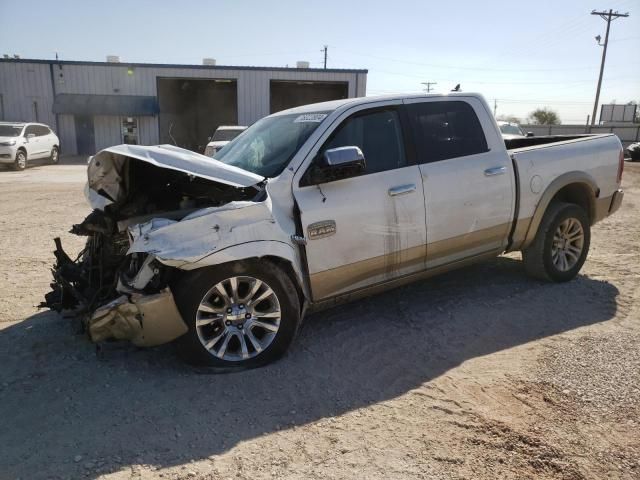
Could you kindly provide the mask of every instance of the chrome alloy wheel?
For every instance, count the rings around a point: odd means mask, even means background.
[[[248,276],[235,276],[219,282],[206,293],[200,303],[196,315],[196,332],[201,343],[211,354],[224,361],[241,361],[255,357],[263,351],[273,342],[280,327],[281,311],[280,304],[276,294],[264,281]]]
[[[580,222],[574,218],[568,218],[559,224],[554,234],[551,253],[554,266],[559,270],[564,272],[573,268],[578,262],[583,250],[585,237],[583,228]]]

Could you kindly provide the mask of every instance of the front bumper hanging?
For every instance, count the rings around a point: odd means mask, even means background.
[[[188,329],[177,308],[172,293],[168,287],[160,293],[148,295],[131,294],[129,298],[124,295],[98,308],[88,320],[88,329],[92,342],[100,342],[112,338],[131,341],[134,345],[147,347],[167,343],[186,333]]]

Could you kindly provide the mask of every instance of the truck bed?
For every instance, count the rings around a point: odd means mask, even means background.
[[[566,141],[599,136],[596,134],[575,134],[573,135],[555,135],[531,137],[522,138],[506,139],[504,140],[507,149],[509,150],[529,147],[545,145],[552,143],[557,143]]]
[[[519,229],[527,231],[539,204],[551,183],[563,177],[570,177],[574,180],[584,182],[593,190],[596,202],[608,208],[612,196],[618,188],[617,174],[621,145],[618,137],[613,134],[589,134],[585,135],[545,136],[504,140],[513,163],[518,186],[516,216]],[[598,220],[600,215],[592,219]]]

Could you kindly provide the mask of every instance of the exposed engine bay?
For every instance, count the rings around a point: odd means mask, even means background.
[[[145,147],[123,145],[102,151],[90,159],[86,195],[94,209],[83,221],[72,226],[70,233],[87,237],[86,245],[76,258],[72,258],[64,251],[60,239],[56,238],[52,288],[41,305],[57,311],[71,310],[85,320],[94,341],[110,338],[125,338],[142,345],[162,343],[167,339],[153,339],[149,332],[143,335],[143,318],[147,310],[154,309],[179,317],[168,286],[176,269],[157,258],[153,249],[135,248],[136,242],[148,243],[148,234],[190,219],[196,229],[208,213],[215,224],[217,212],[244,208],[264,202],[266,195],[262,178],[197,154],[171,146]],[[198,248],[191,248],[194,258],[210,242],[213,249],[216,236],[198,235],[200,242]],[[194,241],[184,236],[185,256]],[[205,227],[215,235],[219,222],[211,228]],[[176,331],[171,335],[183,333]]]

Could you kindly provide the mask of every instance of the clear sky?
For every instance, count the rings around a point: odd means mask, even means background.
[[[592,110],[602,50],[593,37],[599,33],[604,38],[606,22],[589,12],[611,8],[631,15],[613,22],[601,98],[601,102],[640,100],[640,0],[579,0],[493,1],[489,0],[413,1],[288,0],[236,1],[157,0],[153,1],[64,1],[0,0],[0,53],[20,54],[24,58],[54,58],[56,51],[61,59],[104,61],[107,54],[120,54],[122,61],[165,63],[201,63],[202,57],[213,57],[222,65],[294,66],[297,59],[310,61],[313,67],[321,67],[323,46],[329,45],[328,67],[369,69],[367,92],[373,94],[420,91],[422,82],[436,82],[435,91],[446,92],[460,82],[463,90],[483,93],[492,106],[496,99],[498,115],[512,114],[524,118],[533,108],[547,106],[557,110],[563,123],[584,122]]]

